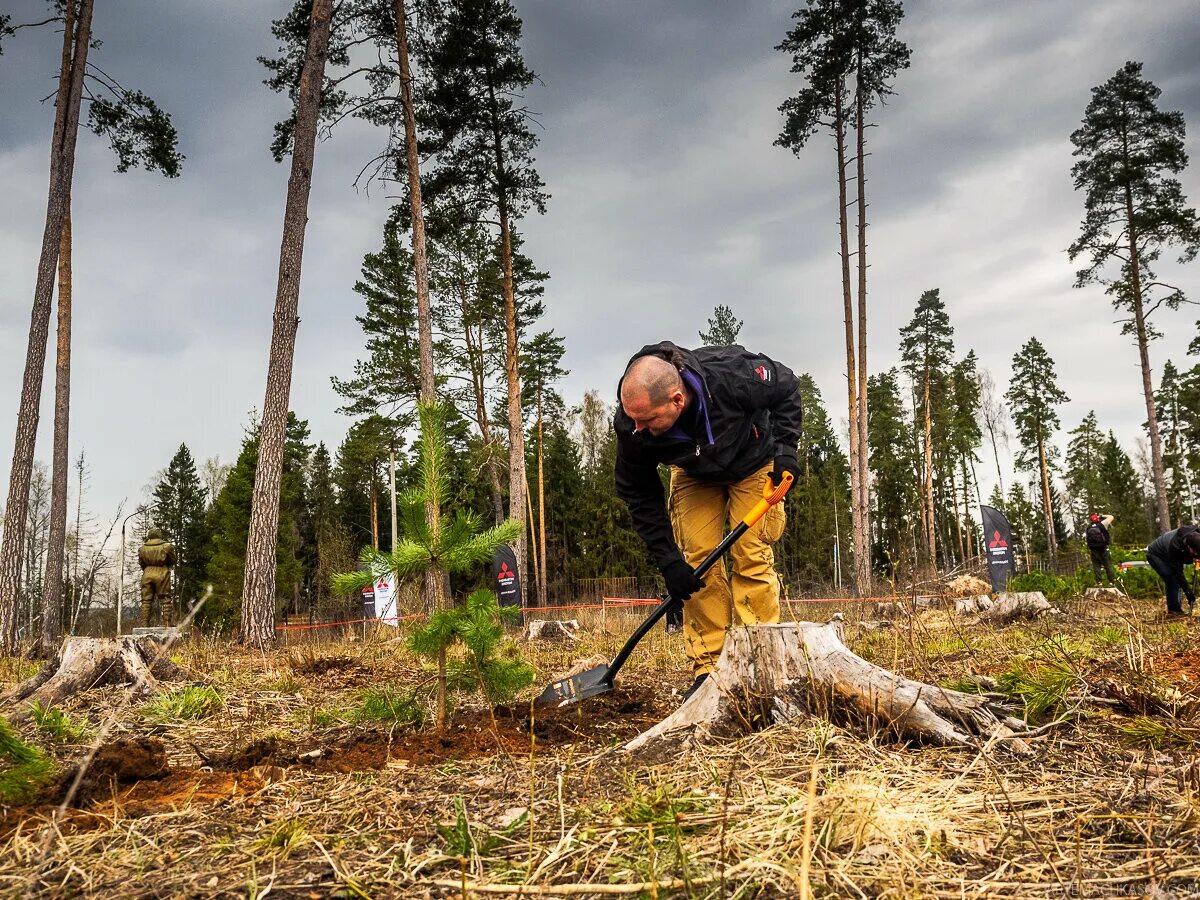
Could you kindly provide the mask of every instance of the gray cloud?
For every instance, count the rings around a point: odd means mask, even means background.
[[[521,1],[527,60],[542,78],[528,98],[543,127],[537,161],[552,197],[548,214],[522,222],[529,252],[549,273],[547,324],[567,337],[568,400],[596,387],[608,396],[632,348],[667,337],[691,344],[716,303],[729,303],[745,321],[743,340],[815,376],[836,421],[844,417],[833,149],[823,134],[797,157],[771,145],[780,127],[777,105],[798,86],[785,57],[772,49],[788,28],[794,3],[657,2],[572,3]],[[924,288],[941,287],[963,352],[973,347],[1003,387],[1012,353],[1031,335],[1039,335],[1056,359],[1070,401],[1062,415],[1069,428],[1091,409],[1131,447],[1144,418],[1133,347],[1119,332],[1101,289],[1072,290],[1073,270],[1063,250],[1076,234],[1082,206],[1070,183],[1070,135],[1094,86],[1129,58],[1142,59],[1169,107],[1183,110],[1194,130],[1200,126],[1200,26],[1190,2],[1080,4],[1057,0],[1035,4],[909,3],[902,33],[914,56],[871,135],[872,369],[896,364],[897,333]],[[93,135],[81,133],[75,201],[77,326],[72,447],[86,447],[94,470],[93,502],[99,512],[138,492],[184,440],[198,457],[235,455],[248,409],[261,404],[287,172],[265,150],[287,103],[264,87],[256,56],[274,50],[268,22],[288,4],[140,2],[98,10],[96,59],[114,75],[149,92],[175,115],[188,157],[183,178],[169,182],[146,173],[114,174],[111,154]],[[362,123],[348,123],[318,147],[305,265],[292,405],[320,438],[336,445],[347,428],[328,376],[348,374],[361,348],[353,283],[364,253],[376,248],[389,201],[353,190],[351,183],[382,137]],[[46,150],[52,110],[37,101],[52,91],[58,36],[22,33],[0,58],[0,177],[7,212],[0,220],[0,381],[0,441],[11,435],[45,202]],[[1167,313],[1153,360],[1182,359],[1194,316]],[[1172,273],[1200,300],[1200,269]],[[44,4],[17,0],[17,20],[37,18]],[[1183,182],[1194,204],[1200,200],[1196,169]],[[49,455],[48,402],[38,456]]]

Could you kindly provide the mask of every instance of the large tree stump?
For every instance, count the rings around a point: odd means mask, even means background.
[[[164,644],[150,636],[136,637],[125,636],[120,638],[67,637],[55,655],[36,675],[19,685],[4,701],[10,706],[20,705],[8,716],[14,721],[27,717],[29,705],[37,702],[50,706],[75,693],[96,687],[114,684],[131,684],[136,694],[150,694],[157,688],[159,680],[174,680],[182,676],[179,670],[166,656]]]
[[[1016,750],[1028,749],[1015,735],[1027,726],[990,698],[932,686],[896,675],[857,656],[842,641],[840,616],[825,624],[806,622],[736,627],[727,633],[724,649],[712,676],[671,715],[627,744],[626,749],[634,752],[666,744],[703,742],[740,736],[758,728],[795,718],[805,713],[891,728],[901,735],[947,745],[977,745],[985,738],[1010,739]]]
[[[1006,592],[998,594],[994,600],[984,594],[955,601],[955,611],[961,614],[978,614],[978,621],[994,625],[1003,625],[1018,619],[1037,619],[1044,615],[1053,615],[1058,613],[1041,592]]]
[[[550,642],[567,641],[574,642],[579,640],[578,633],[580,626],[578,620],[546,620],[532,619],[525,626],[521,639],[526,642],[537,641],[546,641]]]

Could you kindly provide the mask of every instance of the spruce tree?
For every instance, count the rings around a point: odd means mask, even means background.
[[[1111,532],[1114,543],[1144,547],[1152,538],[1156,531],[1152,528],[1144,485],[1129,456],[1120,445],[1111,431],[1103,445],[1099,468],[1099,479],[1104,491],[1105,510],[1115,516]]]
[[[1163,446],[1164,473],[1167,483],[1169,506],[1172,524],[1196,521],[1195,497],[1192,473],[1196,458],[1186,434],[1188,417],[1185,377],[1181,376],[1173,362],[1168,360],[1164,367],[1155,400]]]
[[[877,536],[877,559],[887,563],[888,569],[893,571],[903,558],[908,556],[920,517],[918,513],[919,493],[916,474],[918,467],[910,451],[913,424],[904,403],[898,370],[894,368],[870,377],[868,389],[871,412],[869,436],[869,455],[871,471],[874,481],[874,520]]]
[[[1081,423],[1069,433],[1065,471],[1065,481],[1071,501],[1072,526],[1076,535],[1082,535],[1088,526],[1089,515],[1106,511],[1101,509],[1101,500],[1108,496],[1100,475],[1101,462],[1106,440],[1100,428],[1094,411],[1090,411]]]
[[[208,563],[209,547],[208,523],[206,517],[205,491],[199,477],[194,460],[186,444],[181,444],[153,492],[152,521],[176,547],[176,564],[174,570],[176,600],[181,610],[189,610],[202,595]]]
[[[1038,473],[1047,550],[1052,555],[1057,553],[1051,475],[1056,453],[1051,439],[1061,426],[1056,407],[1070,399],[1058,386],[1053,361],[1037,338],[1032,338],[1013,356],[1013,371],[1007,395],[1020,444],[1016,459],[1019,469]]]
[[[844,560],[835,562],[834,549],[836,542],[839,555],[845,553],[844,538],[849,535],[848,511],[850,503],[848,462],[840,446],[818,388],[809,373],[799,375],[803,425],[798,459],[801,475],[787,495],[785,507],[787,520],[783,535],[775,548],[784,570],[785,586],[792,591],[834,583],[835,573],[846,571]]]
[[[1200,249],[1200,221],[1189,206],[1177,177],[1187,166],[1184,117],[1180,112],[1159,109],[1160,89],[1142,74],[1141,62],[1128,61],[1103,84],[1094,88],[1080,128],[1070,135],[1078,160],[1072,168],[1075,189],[1085,191],[1085,213],[1078,239],[1068,248],[1071,261],[1084,257],[1087,264],[1077,272],[1076,288],[1095,283],[1104,284],[1115,308],[1129,317],[1122,321],[1122,333],[1132,335],[1138,348],[1150,441],[1151,463],[1159,532],[1170,528],[1171,517],[1148,344],[1157,334],[1148,319],[1162,304],[1174,309],[1186,300],[1182,289],[1162,283],[1154,268],[1165,249],[1176,248],[1181,263],[1193,260]]]

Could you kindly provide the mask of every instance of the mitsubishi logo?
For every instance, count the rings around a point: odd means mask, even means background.
[[[1007,548],[1008,544],[1003,540],[998,530],[995,530],[993,538],[988,545],[989,549],[998,548]]]

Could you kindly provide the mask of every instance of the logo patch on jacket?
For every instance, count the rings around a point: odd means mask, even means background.
[[[765,366],[761,365],[755,369],[755,372],[762,381],[767,382],[771,381],[772,375],[771,370]]]

